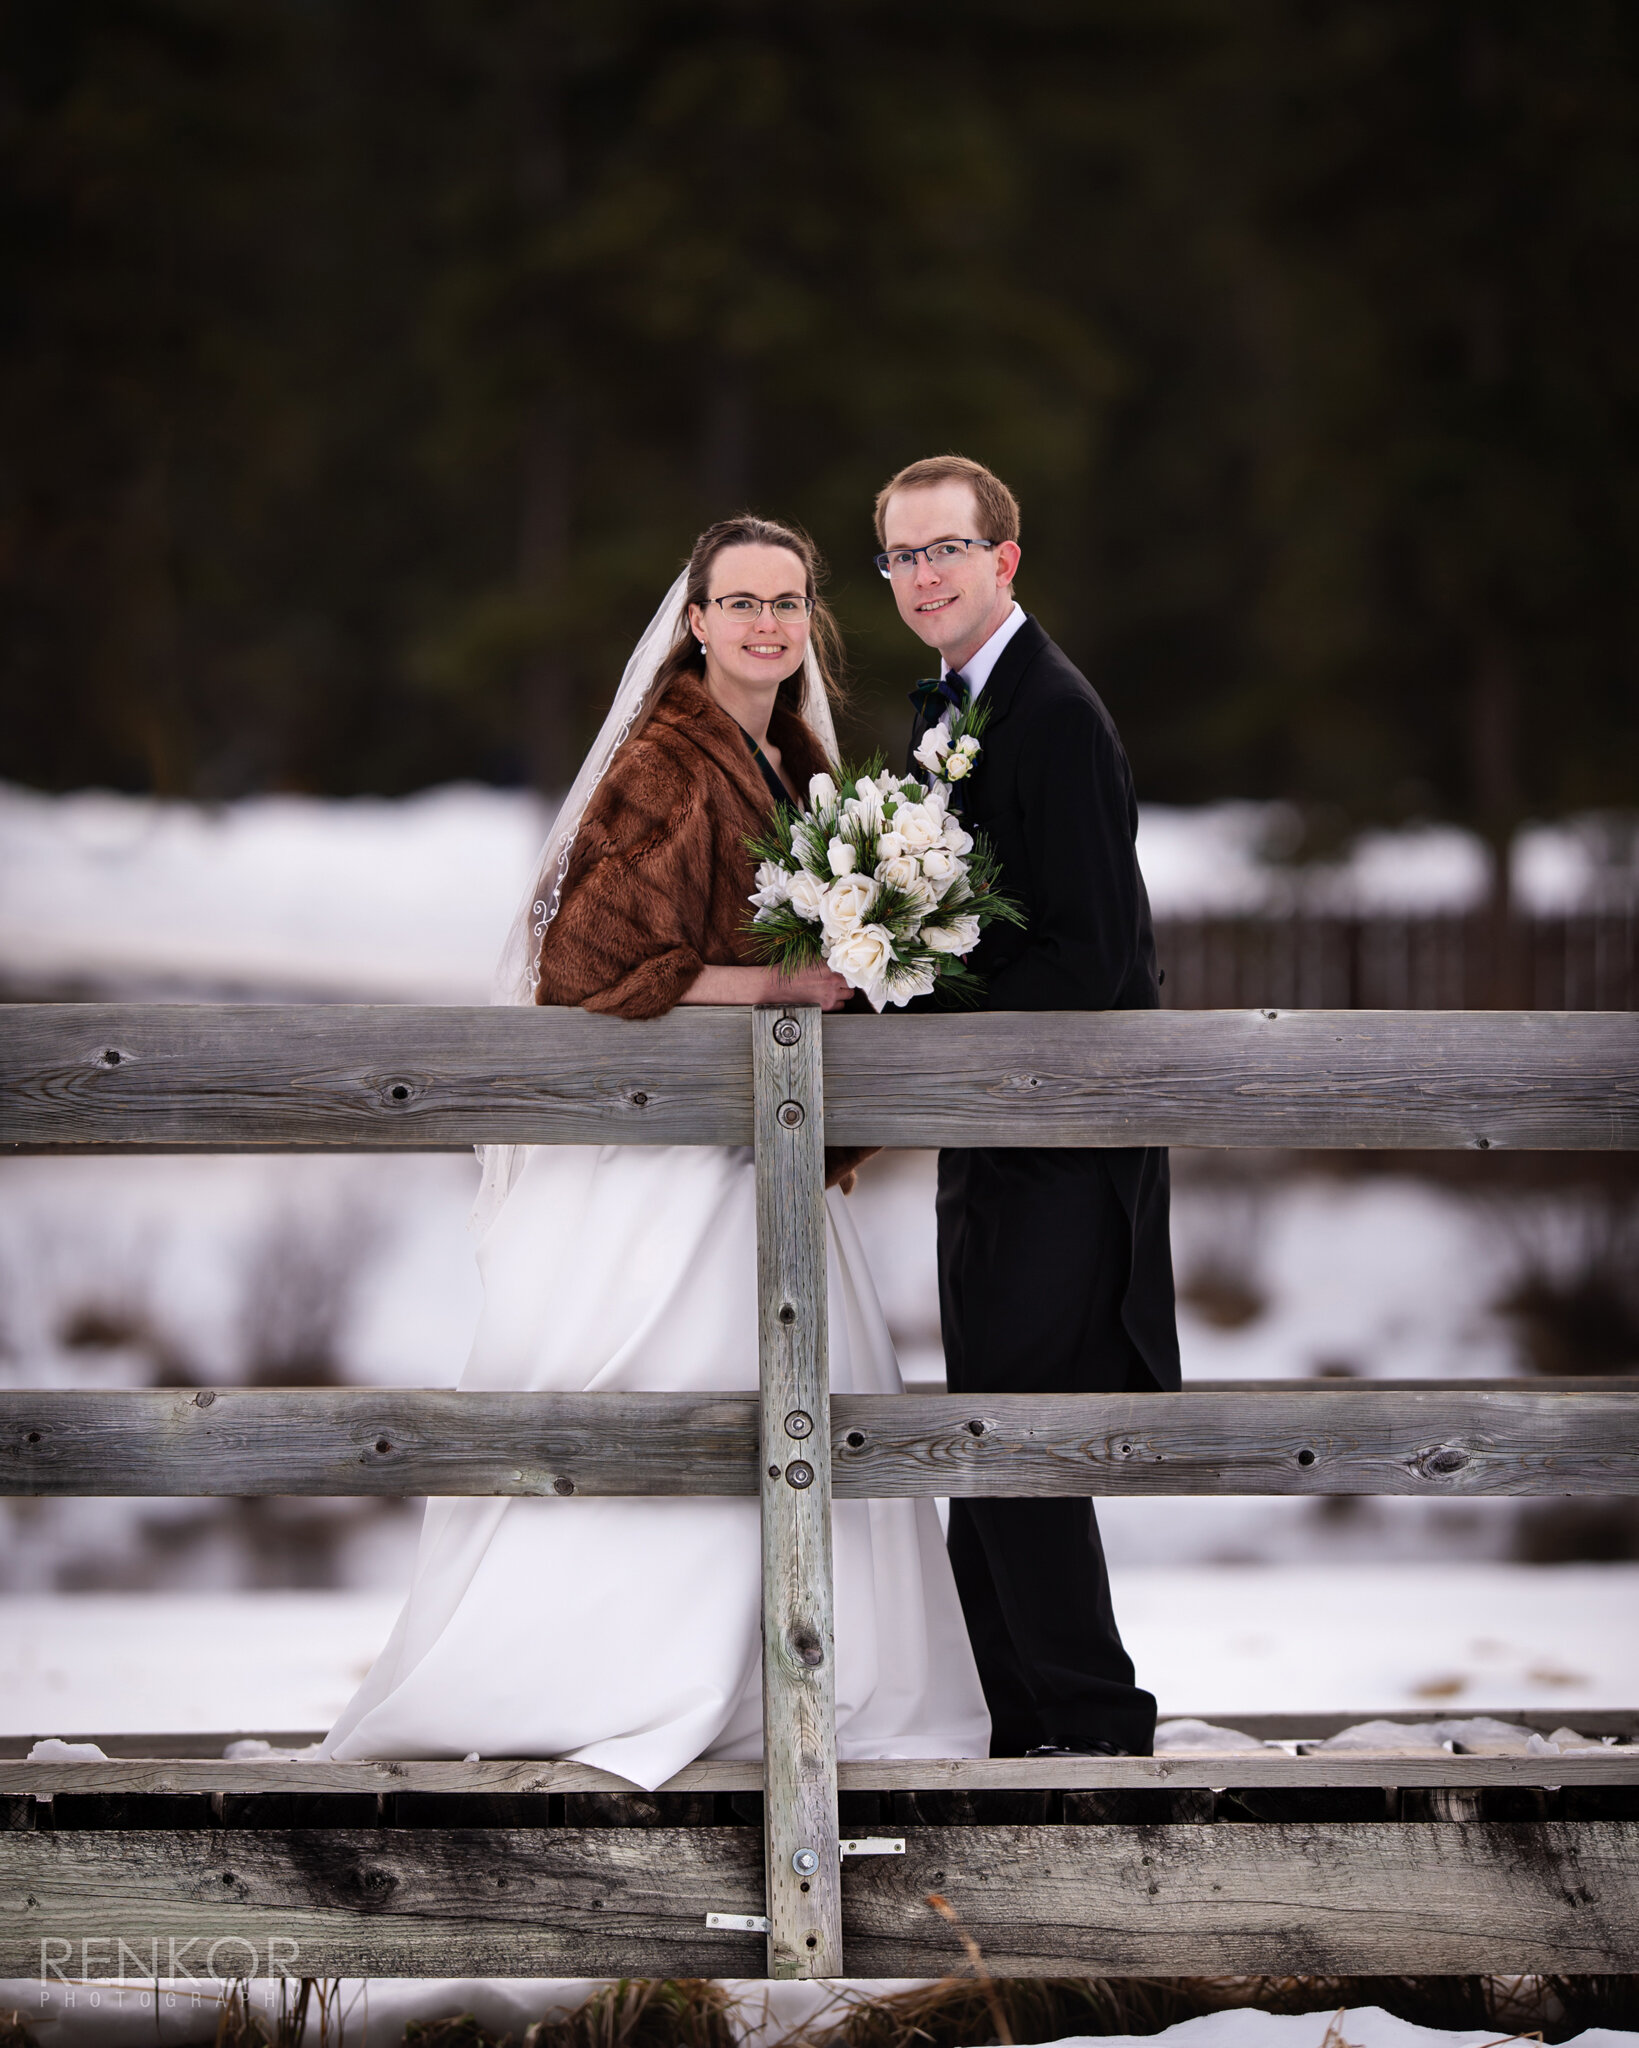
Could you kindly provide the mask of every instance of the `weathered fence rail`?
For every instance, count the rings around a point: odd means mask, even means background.
[[[693,1766],[658,1797],[684,1801],[694,1825],[580,1826],[571,1817],[615,1782],[579,1766],[534,1760],[323,1765],[163,1756],[0,1765],[0,1971],[29,1969],[80,1944],[288,1944],[300,1971],[736,1973],[825,1976],[855,1974],[942,1973],[952,1947],[925,1894],[950,1897],[993,1970],[1621,1970],[1639,1950],[1639,1821],[1543,1803],[1620,1795],[1639,1782],[1631,1716],[1605,1753],[1505,1757],[1248,1752],[1177,1757],[836,1762],[828,1511],[833,1494],[1394,1493],[1427,1496],[1639,1492],[1639,1388],[1607,1382],[1198,1387],[1174,1396],[828,1397],[821,1158],[824,1143],[1609,1149],[1639,1147],[1639,1017],[1627,1014],[1282,1012],[868,1018],[698,1010],[640,1026],[558,1010],[0,1007],[0,1147],[22,1151],[445,1149],[481,1142],[753,1145],[757,1164],[761,1397],[218,1389],[0,1394],[0,1492],[19,1494],[479,1493],[576,1495],[758,1493],[763,1530],[765,1762]],[[838,1791],[912,1823],[902,1853],[842,1867]],[[557,1806],[532,1826],[439,1824],[413,1802],[510,1798]],[[1027,1825],[991,1825],[975,1799],[1047,1799]],[[763,1839],[712,1803],[761,1789]],[[376,1828],[312,1824],[325,1801],[376,1814]],[[1114,1826],[1102,1801],[1172,1799]],[[92,1818],[122,1800],[139,1803],[116,1828]],[[1536,1801],[1519,1824],[1482,1803]],[[1204,1826],[1226,1786],[1233,1821]],[[957,1826],[917,1800],[956,1800]],[[1247,1801],[1309,1800],[1296,1814]]]
[[[1254,1011],[824,1018],[825,1135],[832,1144],[1613,1149],[1639,1146],[1639,1013]],[[100,1145],[132,1149],[450,1149],[481,1142],[751,1144],[753,1091],[745,1012],[701,1008],[640,1024],[564,1010],[325,1006],[150,1008],[54,1005],[0,1007],[0,1144],[16,1149]]]
[[[829,1402],[833,1490],[837,1498],[1147,1494],[1392,1495],[1456,1499],[1482,1495],[1639,1494],[1639,1385],[1594,1380],[1544,1387],[1446,1382],[1411,1388],[1266,1382],[1256,1391],[1216,1391],[1198,1384],[1177,1395],[835,1395]],[[762,1448],[756,1396],[468,1392],[366,1388],[265,1390],[226,1387],[219,1390],[0,1391],[0,1495],[254,1496],[267,1495],[754,1496],[766,1457],[790,1454],[793,1442]],[[776,1424],[803,1405],[803,1397],[784,1392]]]

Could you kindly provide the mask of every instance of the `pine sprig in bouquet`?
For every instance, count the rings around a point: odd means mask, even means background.
[[[942,988],[961,999],[975,1000],[983,983],[965,963],[985,926],[998,919],[1022,924],[1023,911],[997,889],[997,859],[983,838],[969,833],[951,807],[952,786],[970,775],[979,754],[984,707],[975,706],[930,728],[915,752],[927,781],[885,773],[880,755],[860,769],[846,768],[811,778],[807,813],[782,803],[765,831],[745,842],[758,865],[749,930],[760,958],[789,972],[826,964],[880,1010]]]

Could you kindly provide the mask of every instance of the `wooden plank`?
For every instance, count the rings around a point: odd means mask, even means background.
[[[1539,1388],[1508,1392],[1382,1392],[1366,1385],[1338,1391],[1082,1395],[911,1396],[835,1403],[837,1495],[1040,1496],[1127,1494],[1412,1495],[1428,1498],[1484,1495],[1639,1492],[1639,1388],[1570,1394]]]
[[[1155,1827],[956,1827],[915,1831],[903,1857],[865,1859],[846,1876],[844,1922],[849,1971],[860,1976],[931,1976],[963,1967],[954,1932],[926,1903],[930,1892],[946,1898],[995,1975],[1596,1973],[1629,1970],[1639,1947],[1639,1824],[1222,1823]]]
[[[1423,1148],[1438,1149],[1613,1149],[1639,1146],[1639,1014],[1264,1010],[1239,1011],[993,1014],[825,1019],[826,1083],[833,1144]]]
[[[981,1791],[1263,1787],[1639,1785],[1639,1746],[1630,1743],[1588,1755],[1499,1757],[1392,1751],[1291,1753],[1279,1748],[1130,1757],[857,1760],[838,1764],[839,1787],[848,1791]],[[505,1759],[357,1762],[114,1757],[105,1762],[27,1762],[19,1758],[0,1759],[0,1796],[250,1794],[387,1795],[409,1793],[520,1795],[556,1792],[630,1793],[628,1781],[581,1763]],[[695,1762],[659,1789],[671,1792],[721,1792],[762,1790],[760,1762]],[[1580,1727],[1590,1717],[1567,1710]]]
[[[832,1532],[822,1048],[816,1007],[752,1012],[757,1204],[765,1791],[764,1818],[770,1978],[825,1978],[842,1971],[831,1546]]]
[[[652,1022],[631,1022],[572,1009],[520,1007],[8,1005],[0,1008],[0,1143],[235,1150],[260,1148],[441,1149],[490,1140],[527,1143],[750,1143],[752,1122],[745,1011],[699,1006]]]
[[[751,1395],[454,1392],[446,1389],[221,1389],[0,1392],[0,1494],[371,1495],[477,1494],[544,1495],[656,1493],[748,1496],[757,1492],[757,1399]]]
[[[1639,1492],[1639,1382],[1346,1385],[1333,1381],[1155,1395],[838,1396],[803,1446],[784,1434],[784,1415],[807,1402],[778,1391],[768,1409],[773,1442],[758,1462],[759,1401],[748,1395],[466,1393],[382,1388],[143,1390],[0,1390],[0,1495],[250,1496],[268,1494],[751,1495],[771,1464],[783,1474],[800,1450],[818,1475],[815,1449],[832,1451],[836,1497],[1175,1494],[1617,1495]],[[776,1344],[792,1346],[801,1326],[775,1323]]]
[[[924,1828],[908,1833],[906,1855],[853,1860],[842,1883],[846,1965],[853,1976],[935,1977],[964,1967],[954,1932],[926,1903],[930,1892],[946,1897],[996,1975],[1620,1973],[1639,1949],[1639,1825],[1628,1823],[1380,1823]],[[270,1937],[287,1944],[273,1960],[282,1975],[755,1975],[762,1944],[753,1937],[705,1930],[706,1911],[756,1912],[760,1879],[757,1835],[750,1829],[65,1831],[0,1834],[0,1975],[35,1975],[45,1958],[71,1975],[114,1974],[121,1941],[158,1974],[172,1975],[169,1942],[187,1943],[181,1966],[226,1971],[248,1968],[250,1943],[265,1971]]]
[[[125,1967],[140,1976],[157,1949],[158,1975],[248,1973],[253,1950],[260,1975],[751,1976],[760,1974],[765,1943],[759,1935],[706,1929],[707,1912],[755,1914],[762,1910],[761,1850],[751,1828],[610,1829],[73,1831],[0,1834],[0,1975],[33,1976],[53,1962],[68,1976],[115,1974],[123,1941],[139,1960]]]
[[[829,1129],[834,1143],[1614,1149],[1639,1145],[1639,1013],[1256,1011],[836,1016],[824,1020]],[[437,1149],[480,1142],[747,1142],[752,1130],[743,1012],[697,1007],[641,1024],[565,1010],[454,1007],[2,1005],[0,1018],[0,1145],[27,1147]]]

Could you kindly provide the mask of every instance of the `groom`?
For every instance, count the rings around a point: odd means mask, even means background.
[[[992,924],[972,958],[992,1011],[1154,1009],[1159,999],[1149,905],[1133,848],[1137,813],[1128,763],[1110,716],[1085,677],[1014,599],[1020,510],[1009,488],[976,462],[949,455],[913,463],[877,496],[878,559],[906,625],[940,657],[940,677],[918,686],[912,747],[950,704],[976,699],[989,708],[977,768],[965,791],[963,821],[988,837],[1000,860],[1000,886],[1024,905],[1027,925]],[[953,1393],[1175,1390],[1180,1384],[1163,1149],[943,1149],[937,1200],[941,1317],[948,1385]],[[993,1725],[992,1755],[1151,1752],[1156,1701],[1138,1686],[1115,1623],[1092,1504],[1083,1499],[953,1499],[950,1505],[949,1550]]]

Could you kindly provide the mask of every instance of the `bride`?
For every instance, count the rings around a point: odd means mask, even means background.
[[[847,986],[823,967],[789,979],[750,963],[743,931],[753,880],[743,838],[836,757],[822,655],[836,632],[817,594],[818,554],[801,533],[744,516],[708,528],[634,653],[607,721],[558,818],[502,964],[505,997],[646,1019],[679,1004],[842,1003]],[[336,1759],[508,1756],[574,1758],[652,1790],[693,1759],[761,1756],[760,1536],[756,1499],[438,1498],[428,1503],[409,1595],[387,1645],[319,1752]],[[483,1308],[461,1389],[752,1392],[758,1387],[754,1167],[747,1147],[490,1147],[480,1202]],[[841,1758],[985,1755],[990,1727],[932,1501],[850,1501],[834,1507],[837,1734]],[[860,1154],[829,1153],[826,1204],[831,1387],[838,1392],[900,1393],[898,1367],[844,1192]]]

